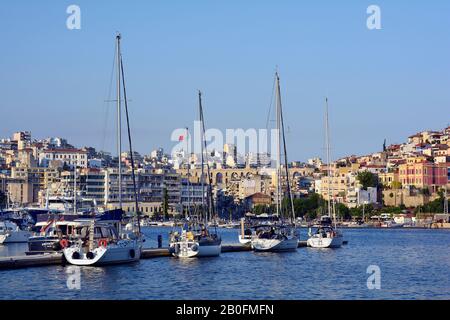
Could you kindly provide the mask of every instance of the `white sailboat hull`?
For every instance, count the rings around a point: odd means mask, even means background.
[[[280,252],[293,251],[297,250],[298,246],[298,238],[296,237],[286,239],[282,240],[278,239],[262,239],[258,238],[252,239],[251,243],[252,247],[255,251],[266,252]]]
[[[0,234],[0,244],[15,243],[27,243],[29,238],[32,236],[32,232],[20,230],[18,231],[9,232],[5,234]]]
[[[193,241],[178,241],[180,242],[175,242],[170,244],[170,248],[173,256],[179,258],[193,258],[199,255],[199,246],[197,242]]]
[[[105,247],[101,247],[95,248],[92,252],[94,257],[90,258],[77,246],[64,249],[64,255],[67,261],[71,264],[81,266],[93,266],[109,264],[113,264],[128,263],[140,260],[141,248],[141,244],[137,241],[131,241],[129,242],[123,242]],[[77,251],[79,258],[75,258],[74,255]]]
[[[307,244],[309,247],[316,248],[338,248],[342,246],[343,244],[343,237],[342,235],[338,235],[336,236],[331,238],[327,237],[326,238],[318,237],[311,237],[307,240]]]
[[[210,257],[219,256],[221,252],[221,244],[204,244],[193,241],[181,241],[170,244],[172,255],[178,258],[184,258],[205,257]]]

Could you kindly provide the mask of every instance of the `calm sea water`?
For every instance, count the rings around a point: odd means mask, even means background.
[[[0,271],[0,299],[316,299],[450,299],[450,231],[438,230],[368,230],[344,230],[344,235],[349,244],[340,249],[322,249],[301,248],[295,253],[256,253],[250,252],[226,253],[217,258],[194,259],[185,261],[167,257],[145,260],[129,265],[98,267],[53,266],[36,268]],[[369,290],[367,286],[367,267],[375,264],[381,269],[381,290]],[[147,238],[146,246],[155,247],[158,233],[162,235],[166,246],[169,228],[143,228]],[[0,246],[0,256],[21,254],[27,246],[19,245]],[[225,243],[236,243],[238,230],[219,230]],[[68,289],[67,280],[76,271],[80,276],[80,289]],[[306,230],[302,229],[302,238],[306,238]]]

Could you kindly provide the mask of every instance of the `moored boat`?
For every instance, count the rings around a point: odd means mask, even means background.
[[[315,248],[340,248],[343,244],[343,235],[341,231],[335,229],[332,222],[331,218],[327,216],[321,218],[320,224],[317,227],[315,233],[309,232],[309,237],[307,241],[307,246]]]
[[[328,215],[322,217],[315,233],[312,233],[310,228],[309,234],[309,238],[307,241],[307,245],[314,248],[340,248],[343,244],[343,232],[337,229],[336,212],[334,195],[334,191],[331,187],[334,183],[334,172],[331,168],[330,141],[329,137],[328,104],[328,98],[326,98],[325,105],[326,105],[325,112],[325,134],[326,146],[327,168],[328,182],[327,186],[328,190]]]
[[[32,237],[32,232],[28,230],[22,230],[19,225],[12,221],[6,220],[0,222],[0,244],[17,243],[26,243],[31,235]]]
[[[140,259],[142,245],[139,237],[132,239],[125,239],[121,238],[114,224],[92,220],[93,221],[85,221],[91,225],[88,226],[84,225],[80,233],[81,237],[70,246],[66,247],[63,251],[65,258],[70,264],[84,266],[112,264],[125,263],[136,261]]]
[[[268,227],[267,225],[261,225],[257,227],[256,232],[252,235],[251,242],[252,248],[256,251],[283,252],[288,251],[295,251],[298,247],[298,240],[297,233],[295,229],[295,214],[291,189],[291,185],[289,175],[289,169],[287,155],[287,149],[285,135],[282,104],[281,102],[280,81],[278,71],[275,75],[276,105],[277,141],[277,159],[276,164],[277,168],[277,185],[275,194],[276,198],[276,216],[279,220]],[[281,149],[282,145],[284,152],[284,177],[286,181],[287,197],[289,207],[288,211],[283,209],[282,202],[284,195],[282,184],[283,174],[281,164]],[[280,218],[280,217],[290,218],[290,223]],[[245,233],[240,239],[244,240]]]
[[[265,252],[281,252],[296,251],[298,247],[298,238],[295,232],[295,228],[286,225],[278,226],[265,226],[261,225],[256,228],[256,232],[252,239],[251,244],[252,248],[256,251]]]

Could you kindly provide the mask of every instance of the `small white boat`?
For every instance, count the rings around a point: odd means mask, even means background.
[[[314,248],[340,248],[343,244],[343,233],[337,229],[336,214],[335,200],[333,196],[334,192],[333,188],[330,186],[334,184],[334,176],[335,178],[334,170],[331,169],[331,164],[329,130],[328,100],[326,97],[325,122],[326,150],[327,164],[327,174],[330,179],[327,184],[328,192],[328,212],[329,216],[323,216],[317,229],[314,235],[309,229],[309,238],[307,241],[307,246]]]
[[[5,221],[0,221],[0,244],[17,243],[27,243],[29,238],[34,234],[31,231],[21,230],[19,226],[15,223],[6,219]]]
[[[219,256],[221,252],[221,238],[216,234],[210,234],[206,228],[200,226],[201,230],[188,231],[183,228],[181,235],[177,232],[171,233],[170,245],[170,249],[169,249],[173,256],[179,258],[210,257]]]
[[[256,231],[252,238],[251,243],[252,248],[256,251],[265,252],[279,252],[296,251],[298,247],[298,238],[295,234],[294,229],[287,226],[259,226]]]
[[[336,230],[330,225],[326,226],[319,226],[314,234],[309,233],[310,237],[307,241],[307,246],[315,248],[340,248],[343,244],[343,234],[338,230]]]
[[[397,223],[393,220],[386,220],[379,226],[382,228],[403,228],[404,226],[405,225],[401,223]]]

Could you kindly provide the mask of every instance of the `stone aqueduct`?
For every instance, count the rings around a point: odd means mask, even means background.
[[[240,181],[244,179],[250,179],[256,175],[270,175],[274,173],[274,169],[238,168],[228,168],[226,169],[210,169],[210,176],[213,185],[218,185],[223,184],[228,185],[229,183],[236,182]],[[290,176],[290,180],[293,181],[298,178],[312,175],[315,169],[309,168],[290,168],[289,171]],[[201,176],[201,169],[190,169],[190,181],[193,183],[199,183]],[[183,177],[187,177],[187,169],[180,169],[176,171],[181,174]],[[207,174],[206,169],[204,174]]]

